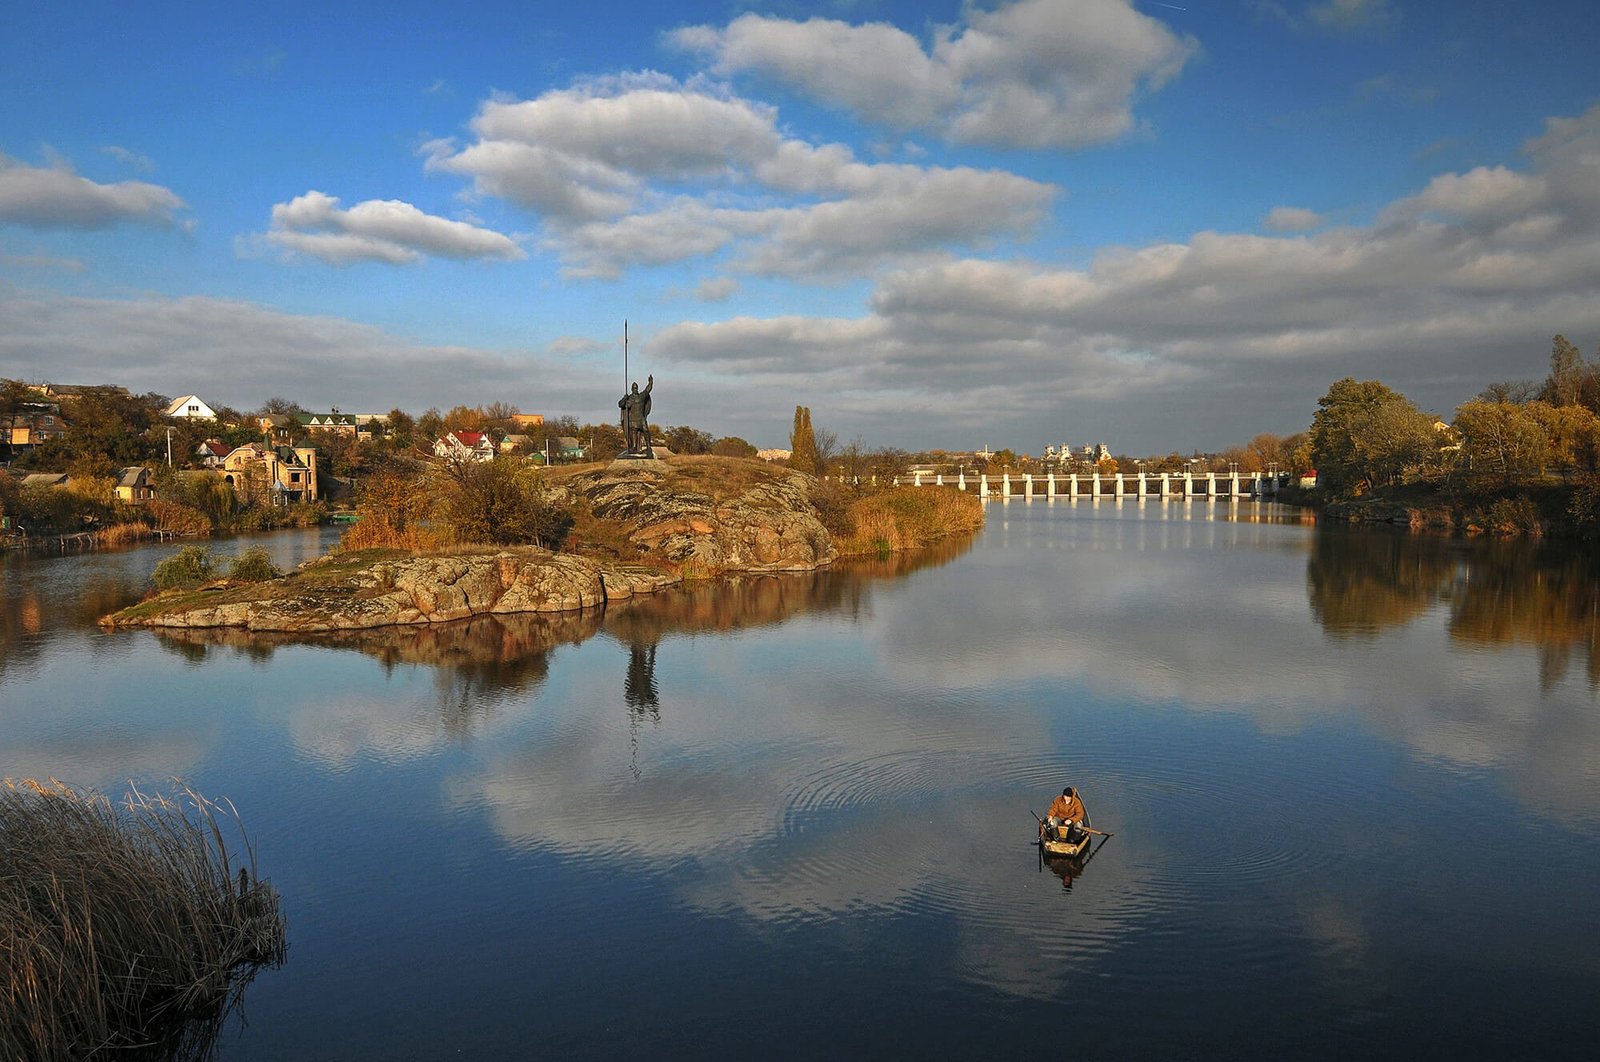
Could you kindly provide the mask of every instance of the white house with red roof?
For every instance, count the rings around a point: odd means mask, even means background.
[[[434,451],[438,457],[455,460],[492,461],[495,455],[495,446],[493,441],[486,433],[460,430],[449,432],[435,442]]]

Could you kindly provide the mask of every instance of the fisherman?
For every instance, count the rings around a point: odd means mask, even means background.
[[[1052,837],[1059,836],[1058,828],[1065,825],[1068,829],[1068,839],[1076,839],[1081,835],[1080,831],[1087,818],[1086,810],[1074,786],[1067,786],[1049,807],[1045,821]]]

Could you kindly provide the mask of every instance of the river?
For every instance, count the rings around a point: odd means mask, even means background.
[[[1311,526],[1299,512],[1250,501],[995,500],[979,538],[924,555],[792,577],[748,577],[584,614],[384,632],[341,643],[97,630],[94,618],[136,598],[166,547],[60,556],[0,555],[0,776],[52,776],[114,794],[178,777],[236,804],[289,919],[289,961],[258,976],[222,1038],[223,1060],[559,1057],[1005,1057],[1060,1049],[1085,1058],[1586,1058],[1600,1032],[1600,568],[1591,551],[1556,543],[1471,541]],[[1081,868],[1039,859],[1032,816],[1068,783],[1079,786],[1104,840]],[[328,530],[260,536],[281,566],[315,556],[333,537]]]

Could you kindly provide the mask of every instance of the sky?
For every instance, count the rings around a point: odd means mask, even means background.
[[[1337,378],[1379,379],[1445,417],[1491,382],[1544,377],[1555,333],[1592,353],[1600,343],[1600,15],[1587,0],[1180,0],[835,0],[831,2],[341,3],[61,3],[0,7],[0,378],[120,385],[252,410],[274,397],[353,413],[508,402],[526,412],[608,422],[627,383],[654,377],[652,420],[783,447],[798,404],[843,443],[923,449],[1105,444],[1121,454],[1207,451],[1307,428],[1319,398]]]

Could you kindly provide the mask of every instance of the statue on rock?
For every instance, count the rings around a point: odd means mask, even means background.
[[[630,392],[617,402],[621,411],[622,428],[625,440],[624,457],[654,458],[647,418],[651,410],[651,400],[650,393],[653,387],[653,375],[649,375],[645,389],[641,391],[635,381]]]

